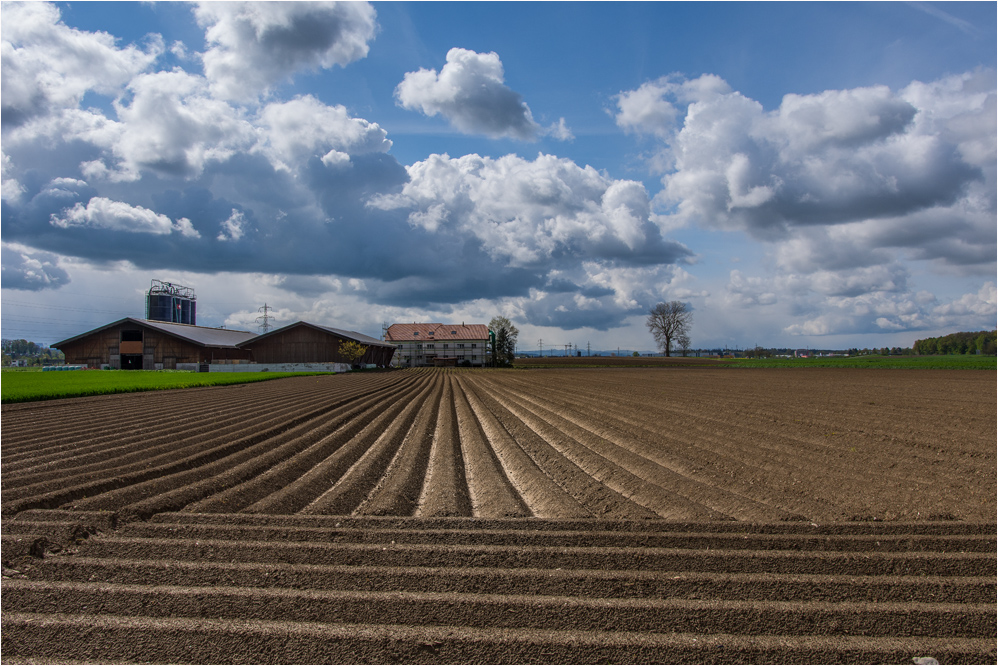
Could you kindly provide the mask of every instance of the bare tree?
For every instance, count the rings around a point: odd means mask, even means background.
[[[689,328],[692,323],[692,313],[682,301],[670,301],[665,303],[659,303],[651,309],[647,321],[647,325],[654,337],[659,348],[663,350],[666,356],[670,356],[674,345],[680,345],[685,349],[689,347]]]
[[[676,347],[681,350],[682,356],[685,357],[687,356],[691,346],[691,341],[688,335],[684,333],[684,334],[678,336],[676,340]]]

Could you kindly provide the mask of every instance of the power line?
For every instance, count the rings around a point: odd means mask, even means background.
[[[43,305],[6,300],[4,300],[4,305],[41,309],[64,311],[71,312],[84,312],[102,314],[120,314],[128,316],[126,312],[121,310],[97,310],[90,308],[81,308],[65,306],[49,305]]]

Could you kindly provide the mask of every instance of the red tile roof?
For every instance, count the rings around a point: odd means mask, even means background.
[[[426,323],[415,323],[411,324],[394,324],[389,327],[385,336],[386,342],[422,341],[431,340],[488,340],[489,336],[487,326],[483,324],[460,325],[454,324]]]

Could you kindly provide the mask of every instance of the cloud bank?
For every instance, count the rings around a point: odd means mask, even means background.
[[[882,330],[910,330],[931,326],[932,310],[914,300],[909,288],[912,261],[928,262],[930,270],[986,277],[994,275],[996,251],[996,144],[994,71],[980,70],[927,83],[915,82],[896,92],[882,86],[787,96],[772,112],[711,74],[690,81],[671,75],[617,95],[615,119],[620,129],[654,139],[654,162],[667,170],[654,203],[671,227],[690,226],[743,233],[766,244],[774,271],[771,276],[750,277],[734,270],[722,302],[749,309],[782,301],[805,320],[785,327],[785,333],[811,335]],[[824,313],[809,318],[811,309]]]
[[[127,261],[132,270],[266,276],[266,284],[305,300],[331,294],[359,307],[396,313],[501,311],[519,323],[567,330],[632,328],[658,300],[688,299],[700,313],[771,322],[785,335],[827,335],[993,325],[996,240],[996,97],[993,71],[975,71],[896,89],[879,86],[787,96],[771,111],[716,76],[658,78],[615,97],[616,128],[648,143],[662,182],[659,191],[556,155],[430,155],[409,165],[398,162],[386,128],[316,94],[281,94],[300,73],[347,66],[367,56],[378,29],[374,9],[366,3],[253,3],[196,4],[192,14],[205,35],[203,54],[173,45],[191,69],[166,67],[163,39],[154,35],[137,44],[121,44],[108,34],[69,28],[54,5],[16,2],[2,8],[2,172],[3,288],[54,291],[69,283],[74,265],[115,266]],[[393,90],[396,103],[426,116],[440,116],[463,134],[525,141],[573,138],[564,118],[547,129],[536,122],[522,96],[507,85],[499,55],[453,48],[440,70],[409,71]],[[762,264],[725,270],[718,282],[703,278],[699,252],[724,233],[765,248]],[[921,272],[979,279],[970,292],[940,299],[919,283]],[[700,230],[678,242],[669,234]]]
[[[168,268],[192,271],[249,271],[363,281],[365,298],[377,304],[455,305],[473,299],[522,299],[529,314],[553,322],[610,327],[644,308],[653,296],[607,276],[641,266],[646,278],[668,282],[671,266],[693,256],[684,245],[665,239],[651,210],[651,197],[639,182],[619,180],[548,154],[536,158],[433,155],[406,168],[390,155],[392,143],[381,126],[305,94],[288,100],[268,100],[268,91],[300,70],[346,64],[366,54],[375,18],[369,5],[324,3],[207,3],[194,10],[208,42],[203,75],[178,69],[154,71],[156,53],[75,32],[60,22],[58,10],[4,13],[4,50],[23,62],[35,46],[83,36],[100,45],[100,58],[130,64],[127,72],[94,80],[94,70],[64,64],[61,79],[78,93],[4,128],[4,225],[4,239],[97,262],[127,260],[140,269]],[[454,49],[443,71],[425,86],[409,76],[399,89],[399,98],[439,112],[467,130],[530,140],[542,132],[517,94],[505,86],[498,56]],[[84,93],[106,94],[111,112],[80,104]],[[9,283],[58,286],[61,281],[39,279]],[[32,20],[31,41],[17,22]],[[4,84],[20,85],[16,71]],[[315,289],[292,279],[304,292]]]

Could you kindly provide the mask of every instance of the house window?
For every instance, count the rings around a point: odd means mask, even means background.
[[[426,349],[434,349],[435,345],[433,344],[427,344],[426,347]]]
[[[121,333],[121,342],[143,342],[142,330],[122,330]]]
[[[472,343],[471,346],[473,348],[477,348],[477,343]]]
[[[444,349],[447,349],[448,348],[448,344],[446,343],[444,343],[443,346]]]
[[[462,349],[466,346],[465,345],[461,343],[456,344],[457,348]]]

